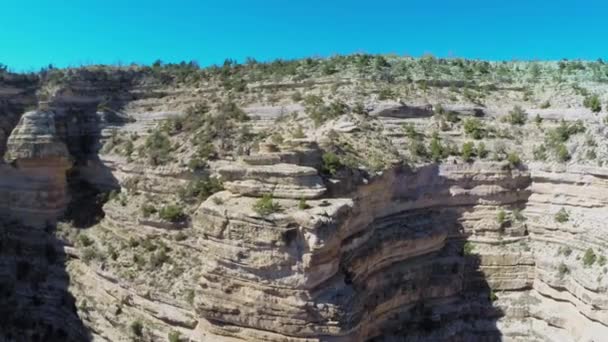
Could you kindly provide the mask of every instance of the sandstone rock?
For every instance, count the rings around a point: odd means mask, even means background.
[[[5,157],[6,160],[11,162],[20,159],[44,159],[55,158],[67,160],[69,158],[69,154],[64,143],[59,140],[56,134],[54,115],[52,112],[36,111],[24,113],[18,125],[13,131],[10,136],[7,143],[7,151]]]

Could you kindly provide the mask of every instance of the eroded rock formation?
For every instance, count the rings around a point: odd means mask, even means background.
[[[148,79],[143,71],[69,71],[65,83],[40,86],[51,98],[33,111],[24,108],[35,103],[36,82],[12,83],[0,90],[0,149],[5,159],[0,165],[0,211],[3,215],[0,250],[0,288],[3,319],[0,323],[4,340],[88,340],[109,341],[185,339],[203,341],[601,341],[608,333],[608,301],[605,266],[608,171],[599,163],[591,165],[572,155],[569,163],[532,159],[529,154],[541,135],[557,126],[555,110],[533,123],[504,127],[497,119],[507,111],[498,105],[512,92],[486,106],[468,103],[439,107],[426,103],[376,100],[348,113],[338,114],[323,123],[312,122],[310,103],[254,104],[241,111],[228,106],[182,114],[215,87],[167,89]],[[471,138],[471,132],[461,132],[462,121],[487,115],[497,125],[487,129],[494,154],[505,154],[505,147],[522,153],[522,159],[483,156],[478,144],[474,157],[434,150],[432,158],[407,163],[393,158],[425,138],[461,143]],[[592,115],[584,122],[592,139],[605,136],[603,126]],[[146,159],[149,147],[170,151],[164,163]],[[209,153],[229,140],[242,140],[233,152]],[[322,91],[326,82],[295,85]],[[282,130],[296,131],[290,139],[272,137]],[[328,150],[345,158],[333,166]],[[337,111],[347,104],[333,103],[322,110]],[[221,179],[223,190],[209,182],[209,177]],[[219,126],[226,131],[211,131],[208,126]],[[295,111],[286,119],[285,107]],[[221,117],[213,110],[230,112]]]

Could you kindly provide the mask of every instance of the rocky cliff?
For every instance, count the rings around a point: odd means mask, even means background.
[[[604,211],[608,173],[602,162],[607,153],[603,115],[573,104],[582,93],[548,81],[557,64],[543,64],[545,88],[521,74],[522,66],[506,64],[509,80],[497,80],[481,72],[474,76],[490,93],[458,81],[458,71],[444,72],[451,61],[437,61],[438,76],[401,75],[403,64],[416,71],[424,61],[391,60],[387,68],[357,75],[350,64],[337,58],[342,72],[300,80],[282,75],[283,66],[231,66],[203,71],[188,66],[155,68],[95,68],[52,71],[30,78],[4,77],[1,92],[0,146],[5,158],[0,165],[0,210],[3,214],[0,277],[5,313],[1,324],[4,340],[205,341],[600,341],[608,332]],[[604,82],[587,82],[587,89],[605,95]],[[320,70],[304,61],[296,67],[314,73]],[[273,80],[263,75],[271,68],[279,68]],[[535,104],[530,98],[551,99],[551,104]],[[504,66],[490,64],[491,76]],[[472,70],[484,66],[466,61]],[[568,78],[585,77],[573,71]]]

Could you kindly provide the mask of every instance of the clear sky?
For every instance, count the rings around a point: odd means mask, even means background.
[[[608,58],[608,1],[604,0],[448,0],[400,0],[302,0],[208,0],[2,0],[0,10],[0,62],[18,71],[36,70],[51,63],[60,67],[96,63],[150,63],[157,59],[172,62],[195,60],[202,65],[221,63],[226,57],[242,61],[248,55],[260,60],[341,54],[356,52],[408,54],[416,57],[427,52],[442,57],[450,56],[493,60],[582,58],[587,59]]]

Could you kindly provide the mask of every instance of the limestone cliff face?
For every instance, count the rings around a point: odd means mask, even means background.
[[[346,119],[311,131],[307,138],[294,138],[275,144],[261,142],[253,153],[242,151],[211,161],[202,172],[184,162],[194,151],[175,148],[172,162],[159,166],[130,158],[133,153],[101,151],[102,142],[121,134],[135,141],[134,151],[146,144],[131,136],[147,136],[151,127],[216,91],[213,84],[201,89],[165,89],[135,70],[110,73],[83,70],[68,72],[69,83],[44,86],[51,99],[41,110],[25,111],[24,107],[35,103],[34,86],[29,83],[0,88],[0,149],[5,161],[0,164],[0,213],[14,221],[0,223],[0,306],[10,319],[0,322],[0,337],[9,340],[21,335],[31,340],[161,341],[172,335],[197,341],[600,341],[608,335],[608,299],[605,267],[608,172],[605,167],[528,161],[519,164],[481,158],[471,163],[452,156],[441,161],[394,165],[377,172],[324,170],[322,157],[330,132],[362,132],[344,149],[367,149],[365,134],[378,131],[400,150],[407,150],[413,141],[403,139],[403,120],[432,121],[433,106],[387,102],[371,111],[365,126]],[[302,104],[251,106],[251,131],[264,131],[277,123],[285,109],[304,110]],[[210,174],[221,177],[224,189],[203,200],[181,198],[180,190]],[[59,241],[49,232],[66,210],[90,216],[92,224],[58,224]],[[483,116],[494,109],[490,106],[445,106],[464,118]],[[158,213],[176,203],[186,203],[183,215],[167,219]],[[263,195],[273,195],[271,212],[255,211]],[[529,140],[508,142],[509,146],[536,143],[538,130],[521,135]],[[98,191],[117,190],[107,202]],[[195,132],[188,140],[203,137],[207,132]],[[461,139],[462,133],[449,131],[445,134]],[[100,211],[89,214],[89,204]]]
[[[70,166],[70,156],[65,144],[57,137],[55,125],[54,113],[46,111],[33,111],[24,114],[7,140],[5,159],[8,163],[13,163],[14,167],[0,164],[3,174],[0,190],[3,200],[0,204],[0,209],[9,216],[22,219],[25,223],[36,226],[43,226],[56,220],[64,210],[68,199],[66,177],[66,172]]]
[[[264,218],[249,209],[256,200],[233,193],[218,193],[201,205],[194,222],[194,229],[203,233],[201,247],[209,252],[201,279],[202,296],[195,309],[202,315],[202,334],[212,341],[230,338],[297,341],[310,339],[355,341],[406,335],[413,340],[451,340],[496,339],[501,334],[495,325],[500,314],[488,299],[488,282],[499,283],[505,272],[521,273],[519,281],[510,279],[509,289],[522,289],[531,285],[534,261],[531,253],[516,252],[511,257],[513,265],[501,258],[506,268],[488,278],[480,276],[475,264],[484,261],[477,256],[462,256],[462,246],[466,238],[499,244],[495,218],[498,208],[516,208],[524,205],[529,193],[530,174],[526,170],[511,169],[501,163],[463,164],[446,163],[413,170],[393,169],[361,186],[347,198],[327,198],[307,202],[310,208],[300,209],[296,201],[280,201],[283,211]],[[507,229],[508,245],[527,239],[523,224],[515,224]],[[275,171],[287,168],[277,163]]]

